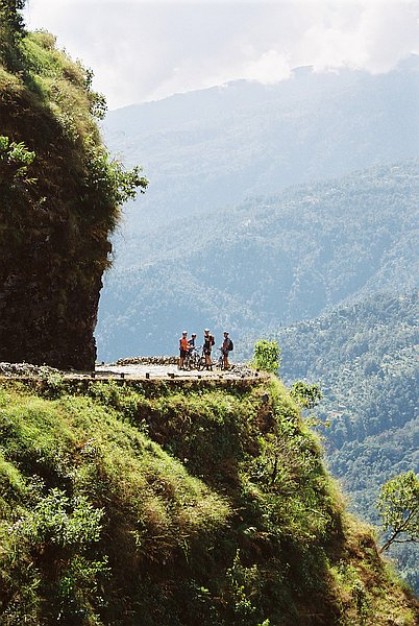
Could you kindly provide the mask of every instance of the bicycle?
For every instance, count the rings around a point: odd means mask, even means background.
[[[184,363],[184,369],[190,370],[195,369],[199,369],[199,363],[202,357],[200,356],[200,352],[201,348],[197,348],[193,347],[191,351],[189,351],[185,358]]]
[[[224,370],[225,368],[224,356],[223,355],[222,348],[220,348],[220,355],[216,361],[211,361],[210,365],[206,363],[206,359],[204,353],[200,356],[197,369],[200,371],[206,368],[212,370],[213,366],[217,369]]]

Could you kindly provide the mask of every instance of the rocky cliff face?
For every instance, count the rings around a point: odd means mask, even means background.
[[[75,147],[65,136],[53,116],[22,92],[18,96],[0,99],[1,134],[16,144],[22,142],[36,155],[24,178],[5,172],[0,182],[1,196],[0,242],[2,259],[0,267],[0,360],[19,362],[23,360],[39,364],[44,363],[58,367],[82,369],[94,367],[96,353],[94,333],[102,274],[110,248],[105,231],[98,237],[95,228],[99,223],[94,215],[86,215],[81,201],[86,194],[85,179],[80,162],[75,161]]]
[[[61,368],[88,369],[94,367],[96,352],[94,333],[103,271],[108,267],[111,248],[108,238],[118,219],[118,207],[135,187],[145,183],[136,177],[137,171],[129,173],[123,172],[120,165],[111,161],[101,141],[95,118],[100,97],[90,90],[90,74],[78,63],[74,63],[63,53],[56,50],[54,38],[46,32],[26,36],[25,43],[26,71],[13,73],[0,64],[0,361],[42,363]]]

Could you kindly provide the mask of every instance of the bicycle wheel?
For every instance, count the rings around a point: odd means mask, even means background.
[[[202,371],[206,366],[205,357],[203,356],[201,356],[198,361],[197,366],[198,371]]]

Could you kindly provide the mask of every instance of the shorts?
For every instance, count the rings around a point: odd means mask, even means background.
[[[180,349],[180,358],[186,358],[186,357],[188,354],[188,350],[186,350]]]

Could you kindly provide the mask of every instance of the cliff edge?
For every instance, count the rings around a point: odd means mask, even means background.
[[[111,160],[101,140],[97,122],[105,113],[104,99],[91,89],[92,73],[57,49],[54,36],[46,32],[26,33],[23,29],[7,30],[4,26],[11,17],[2,4],[0,11],[0,111],[0,361],[37,363],[61,368],[90,369],[94,367],[96,352],[94,336],[102,275],[110,263],[111,245],[108,238],[119,218],[119,206],[133,194],[136,186],[145,187],[147,181],[140,177],[138,168],[126,173],[119,163]]]

